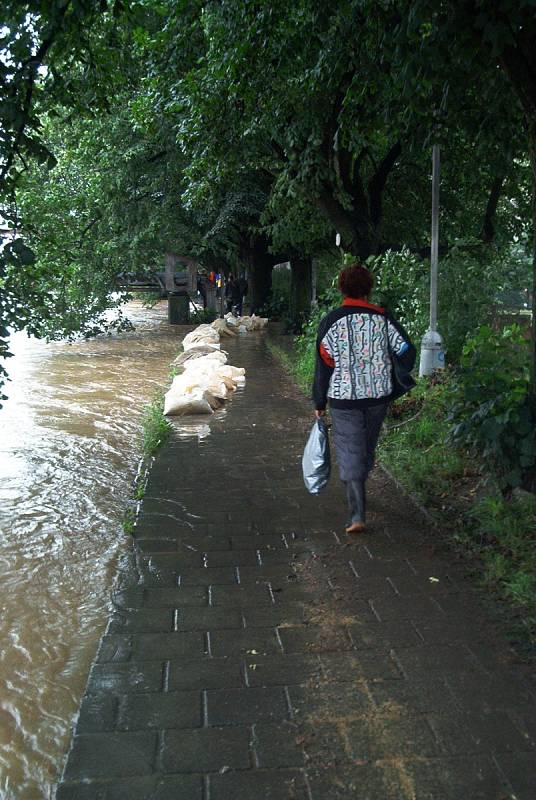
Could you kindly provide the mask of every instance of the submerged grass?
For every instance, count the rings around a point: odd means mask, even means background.
[[[150,458],[158,449],[169,437],[172,431],[172,427],[163,414],[163,396],[160,391],[147,406],[142,421],[143,430],[142,445],[142,450],[144,458]]]
[[[470,561],[476,581],[508,604],[510,620],[516,618],[510,625],[512,639],[527,658],[536,660],[536,496],[522,493],[510,499],[503,497],[489,476],[483,475],[481,465],[466,452],[450,443],[448,419],[450,378],[448,374],[436,381],[420,380],[413,392],[396,402],[391,408],[378,449],[378,457],[406,490],[415,496],[430,512],[445,536],[445,541]],[[313,366],[310,350],[302,348],[298,350],[289,343],[284,346],[271,339],[269,348],[304,393],[310,395]]]
[[[135,481],[132,498],[124,514],[122,526],[126,535],[133,535],[136,522],[136,505],[145,496],[147,479],[147,462],[168,439],[173,428],[163,415],[163,394],[159,391],[146,407],[142,419],[142,462]]]

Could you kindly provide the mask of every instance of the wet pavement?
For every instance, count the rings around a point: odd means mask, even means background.
[[[142,506],[130,568],[119,576],[112,616],[91,672],[57,800],[331,800],[337,798],[364,800],[533,800],[536,795],[536,704],[535,685],[456,563],[434,551],[434,536],[426,522],[378,468],[370,479],[370,532],[350,540],[344,533],[344,497],[335,472],[328,490],[318,498],[306,495],[299,462],[311,420],[307,402],[298,396],[268,352],[262,334],[229,343],[230,363],[247,368],[247,387],[233,396],[225,411],[200,422],[177,423],[175,435],[156,458]]]

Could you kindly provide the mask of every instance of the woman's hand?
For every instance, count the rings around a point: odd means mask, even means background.
[[[314,413],[316,418],[318,419],[325,416],[326,415],[326,411],[324,410],[320,410],[316,409]]]

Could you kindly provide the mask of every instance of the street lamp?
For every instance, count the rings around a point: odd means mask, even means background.
[[[432,177],[432,220],[431,243],[431,270],[430,293],[430,324],[422,340],[419,373],[420,377],[431,375],[437,370],[445,368],[445,357],[442,337],[437,329],[438,262],[438,242],[440,161],[439,146],[434,144],[432,160],[433,164]]]

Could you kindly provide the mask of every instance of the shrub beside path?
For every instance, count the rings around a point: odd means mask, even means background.
[[[536,687],[458,567],[435,553],[428,524],[379,470],[372,473],[370,499],[370,533],[350,539],[344,534],[344,497],[335,471],[329,489],[319,498],[308,496],[301,481],[300,458],[311,420],[310,410],[269,354],[263,336],[255,335],[226,344],[232,363],[246,367],[247,385],[208,423],[211,432],[205,439],[192,435],[192,421],[178,422],[171,440],[156,457],[135,534],[134,553],[114,595],[114,610],[89,678],[57,800],[329,800],[336,798],[363,800],[533,800],[536,795]]]

